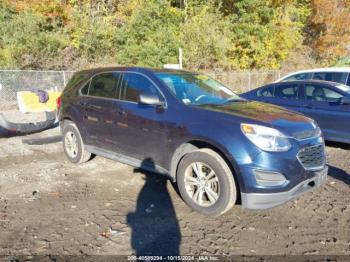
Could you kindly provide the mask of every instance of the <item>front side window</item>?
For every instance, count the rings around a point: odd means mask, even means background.
[[[101,97],[108,98],[118,98],[116,88],[117,90],[118,81],[119,77],[119,73],[101,73],[103,74],[99,74],[92,79],[91,82],[89,89],[88,95],[91,96]]]
[[[343,95],[331,89],[317,85],[313,85],[309,84],[310,85],[305,85],[305,96],[306,100],[312,101],[327,102],[335,102],[339,101],[339,99],[343,97]]]
[[[298,99],[298,94],[299,88],[297,84],[292,84],[294,85],[288,85],[276,86],[275,89],[275,94],[274,92],[275,97],[282,99]]]
[[[121,99],[126,101],[137,102],[139,101],[139,98],[140,94],[150,95],[154,95],[159,96],[157,89],[154,85],[149,79],[142,75],[135,73],[124,73],[124,74],[121,85],[122,91]]]
[[[185,104],[192,105],[215,104],[223,104],[229,101],[243,100],[231,90],[207,75],[193,73],[181,72],[160,72],[155,74],[159,79],[163,81],[168,88],[174,95],[177,99]]]
[[[330,81],[332,82],[343,83],[343,85],[346,81],[348,73],[334,72],[318,72],[313,74],[313,79],[318,80]]]

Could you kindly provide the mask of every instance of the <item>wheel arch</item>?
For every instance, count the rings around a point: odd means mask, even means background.
[[[235,184],[237,189],[237,201],[240,202],[241,200],[240,191],[240,185],[238,175],[239,170],[238,166],[233,158],[228,156],[226,151],[221,147],[211,142],[199,139],[195,139],[182,144],[176,149],[172,157],[170,174],[173,181],[176,182],[176,175],[180,161],[185,155],[194,151],[198,149],[204,148],[208,148],[219,154],[227,164],[231,170],[234,177]]]
[[[86,132],[85,128],[80,125],[77,124],[78,121],[75,121],[72,117],[68,116],[64,116],[60,122],[60,126],[61,134],[63,131],[64,123],[70,122],[74,124],[77,128],[79,132],[84,143],[86,143]]]

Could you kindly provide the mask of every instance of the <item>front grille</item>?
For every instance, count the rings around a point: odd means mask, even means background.
[[[300,150],[298,153],[297,157],[298,159],[305,169],[310,170],[320,169],[324,167],[325,163],[325,155],[324,146],[323,144],[319,144],[314,146],[306,147]]]

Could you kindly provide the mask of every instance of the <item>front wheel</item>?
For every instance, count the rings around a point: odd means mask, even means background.
[[[212,150],[206,148],[204,149],[200,149],[185,155],[180,162],[177,171],[177,182],[180,193],[184,201],[193,209],[201,213],[208,215],[217,216],[222,214],[229,210],[236,202],[236,188],[234,178],[231,170],[227,164],[219,154]]]

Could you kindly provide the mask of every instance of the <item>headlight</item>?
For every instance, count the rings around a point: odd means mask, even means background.
[[[322,136],[322,132],[320,128],[315,121],[312,120],[312,126],[314,127],[315,131],[314,130],[315,136]]]
[[[291,147],[290,143],[286,136],[279,131],[275,129],[263,126],[250,124],[241,124],[241,129],[244,135],[254,144],[261,149],[265,151],[276,152],[284,151],[288,151]]]

